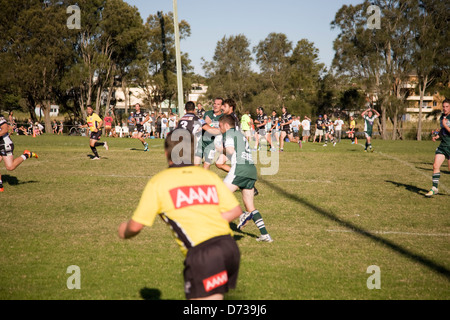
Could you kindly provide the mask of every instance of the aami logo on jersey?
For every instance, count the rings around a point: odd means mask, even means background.
[[[174,205],[176,209],[181,208],[188,206],[195,205],[202,205],[211,204],[215,205],[219,204],[218,194],[215,185],[198,185],[196,186],[189,186],[174,188],[169,191]]]
[[[206,292],[208,292],[214,289],[227,283],[228,281],[228,276],[226,271],[224,271],[203,280],[203,284]]]

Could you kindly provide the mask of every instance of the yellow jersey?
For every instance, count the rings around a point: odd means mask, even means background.
[[[355,120],[351,120],[350,123],[350,129],[354,129],[356,127],[356,123]]]
[[[87,123],[89,128],[91,132],[95,132],[98,128],[99,130],[99,123],[103,120],[95,113],[91,114],[93,115],[87,117]]]
[[[182,167],[170,167],[151,178],[144,190],[139,203],[132,217],[134,221],[147,226],[153,225],[155,217],[159,214],[172,230],[176,241],[185,256],[189,249],[205,241],[218,236],[233,234],[228,222],[220,214],[234,208],[240,204],[235,197],[215,173],[196,166],[184,166]]]

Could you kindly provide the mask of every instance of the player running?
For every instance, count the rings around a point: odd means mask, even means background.
[[[29,158],[38,158],[37,154],[26,149],[21,156],[15,159],[13,155],[14,145],[9,135],[9,125],[4,116],[0,114],[0,162],[3,160],[8,171],[12,171],[16,169],[20,164]],[[0,192],[4,192],[3,183],[0,174]]]
[[[142,111],[141,112],[140,105],[137,103],[135,106],[135,112],[132,117],[131,120],[132,122],[136,127],[138,133],[136,138],[141,141],[141,142],[144,146],[144,151],[148,151],[148,144],[144,139],[143,137],[145,133],[144,124],[148,121],[150,120],[150,116],[146,113]]]
[[[88,127],[90,131],[90,147],[95,156],[91,160],[96,160],[100,159],[96,147],[99,146],[104,146],[106,150],[110,150],[106,142],[99,142],[101,135],[101,130],[103,122],[101,118],[94,112],[92,106],[88,105],[86,110],[88,115],[87,118],[87,125],[84,125],[84,127]]]
[[[371,139],[373,131],[373,126],[376,118],[377,118],[381,115],[374,109],[370,108],[366,110],[361,114],[361,115],[365,121],[364,126],[364,131],[366,139],[366,142],[364,152],[365,152],[369,151],[367,150],[368,148],[370,152],[374,152],[371,144]]]
[[[183,129],[188,131],[195,136],[195,144],[196,148],[194,160],[194,165],[201,165],[201,158],[200,153],[201,155],[202,141],[202,127],[207,123],[203,119],[199,118],[196,114],[195,102],[189,101],[185,105],[185,114],[178,122],[177,129]]]
[[[437,149],[436,149],[434,162],[433,166],[432,185],[431,190],[424,196],[431,197],[438,193],[438,186],[440,178],[440,168],[446,158],[448,162],[449,171],[450,169],[450,99],[445,99],[443,103],[443,112],[440,118],[440,130],[438,136],[433,136],[432,140],[435,141],[439,138],[441,139],[441,142]]]
[[[280,137],[280,152],[283,152],[284,147],[285,137],[290,135],[290,124],[291,124],[293,120],[291,114],[288,113],[286,107],[282,106],[282,113],[280,123],[281,128]]]
[[[185,257],[184,268],[185,295],[187,299],[222,299],[227,291],[236,287],[240,261],[240,254],[237,244],[233,238],[229,223],[242,213],[239,202],[215,173],[193,165],[195,139],[190,133],[188,138],[172,140],[172,136],[179,131],[186,131],[179,128],[168,134],[165,143],[165,152],[169,167],[156,175],[147,183],[138,206],[130,220],[119,225],[119,238],[126,239],[134,237],[146,226],[152,226],[157,215],[172,229],[176,241]],[[177,150],[190,150],[191,152],[182,155],[184,161],[179,161]]]
[[[242,229],[252,219],[260,231],[261,235],[257,239],[257,241],[268,242],[272,242],[273,240],[266,229],[264,221],[260,213],[254,206],[254,188],[257,178],[257,171],[252,159],[251,151],[247,140],[243,134],[235,128],[235,118],[231,115],[224,115],[219,122],[220,131],[223,135],[224,143],[224,153],[231,162],[231,167],[222,161],[220,168],[228,173],[224,180],[225,184],[231,192],[235,192],[239,188],[242,192],[243,200],[246,210],[240,217],[237,228]],[[221,158],[217,161],[221,161]]]

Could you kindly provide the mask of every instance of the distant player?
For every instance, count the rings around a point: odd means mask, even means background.
[[[350,138],[353,145],[355,142],[355,138],[356,124],[355,120],[353,116],[350,116],[349,129],[347,132],[348,136],[348,138]]]
[[[262,138],[266,136],[266,125],[268,121],[268,118],[262,107],[258,107],[257,110],[257,115],[255,120],[254,121],[256,133],[255,131],[255,150],[259,150],[260,148],[260,142]]]
[[[279,129],[281,130],[280,135],[280,152],[283,152],[284,148],[284,144],[286,136],[289,136],[291,132],[290,125],[291,124],[293,120],[291,114],[287,113],[287,108],[283,106],[282,108],[282,112],[280,124],[281,128]]]
[[[91,160],[96,160],[100,159],[96,147],[99,146],[104,146],[107,151],[109,148],[106,142],[99,142],[101,135],[101,130],[103,122],[101,118],[94,112],[92,106],[88,105],[86,110],[88,115],[87,118],[87,124],[83,127],[88,127],[90,131],[90,147],[95,156]]]
[[[128,239],[134,237],[146,226],[152,226],[158,214],[172,230],[176,241],[185,257],[184,264],[184,281],[185,295],[187,299],[207,299],[222,300],[227,291],[236,287],[240,261],[240,254],[238,246],[233,238],[229,223],[242,213],[239,202],[215,173],[193,165],[195,141],[192,135],[183,139],[171,139],[181,129],[177,129],[167,135],[165,142],[165,152],[169,167],[151,178],[144,190],[140,201],[131,219],[127,222],[120,224],[118,232],[121,239]],[[180,159],[178,150],[184,150]]]
[[[366,142],[364,152],[370,151],[373,152],[373,149],[371,143],[371,139],[373,131],[373,127],[375,120],[381,115],[374,109],[370,108],[366,110],[361,114],[365,122],[364,123],[364,133],[366,138]]]
[[[21,156],[15,159],[13,155],[14,145],[9,135],[9,126],[7,121],[4,116],[0,114],[0,162],[3,160],[8,171],[12,171],[16,169],[21,163],[29,158],[38,158],[37,154],[26,149]],[[0,192],[4,192],[3,182],[0,174]]]
[[[438,188],[440,177],[440,168],[446,158],[447,160],[449,169],[450,171],[450,99],[445,99],[443,103],[443,112],[440,118],[440,130],[438,136],[433,136],[432,140],[435,141],[439,138],[441,139],[441,142],[437,149],[436,149],[434,162],[433,166],[432,185],[431,190],[424,196],[430,197],[438,193]]]
[[[224,180],[224,182],[230,191],[234,192],[238,189],[241,189],[244,204],[247,211],[240,216],[240,220],[237,228],[242,229],[252,218],[262,235],[256,241],[269,242],[273,241],[266,228],[264,221],[260,213],[254,206],[254,188],[257,178],[257,170],[252,160],[252,156],[248,141],[240,131],[235,129],[235,119],[230,115],[224,115],[219,121],[220,130],[223,135],[224,143],[224,152],[231,163],[231,167],[223,162],[220,168],[228,173]]]
[[[148,151],[148,143],[144,140],[143,135],[144,137],[145,131],[144,124],[148,121],[150,120],[150,116],[146,113],[142,111],[141,112],[140,105],[136,103],[135,108],[135,112],[132,117],[131,119],[132,123],[136,126],[137,131],[137,135],[136,138],[141,141],[141,142],[144,146],[144,151]]]

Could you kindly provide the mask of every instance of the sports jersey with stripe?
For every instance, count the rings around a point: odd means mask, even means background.
[[[133,215],[132,220],[147,226],[153,225],[156,216],[160,215],[173,231],[176,241],[179,245],[182,252],[186,255],[188,250],[207,240],[224,235],[232,235],[232,231],[227,221],[221,217],[221,213],[229,211],[239,205],[238,201],[221,180],[214,172],[195,166],[186,166],[182,167],[171,167],[155,175],[147,184],[144,190],[138,206]]]
[[[441,129],[439,133],[441,140],[440,146],[450,148],[450,134],[445,128],[443,124],[445,120],[448,127],[449,126],[450,128],[450,115],[444,116],[445,115],[441,115],[440,120],[440,125]]]
[[[257,115],[256,120],[258,121],[257,126],[257,130],[266,129],[266,125],[263,123],[267,122],[268,118],[266,114],[264,112],[262,115],[260,114]]]
[[[364,132],[366,132],[370,137],[372,134],[373,129],[373,125],[375,121],[375,119],[379,116],[375,115],[372,115],[374,116],[370,117],[366,115],[363,116],[365,117],[363,117],[365,121],[364,124]]]
[[[143,125],[145,120],[148,115],[147,113],[143,112],[140,110],[139,112],[135,112],[133,116],[136,122],[136,125],[142,126]]]
[[[98,130],[99,128],[99,123],[102,121],[100,117],[95,113],[91,114],[93,115],[87,116],[87,124],[91,132],[94,132]]]
[[[286,131],[290,130],[290,126],[289,124],[285,124],[292,120],[292,115],[286,112],[281,115],[281,124],[283,124],[281,130]]]
[[[257,171],[252,158],[252,154],[249,146],[248,141],[243,134],[239,131],[232,128],[230,129],[223,135],[224,145],[225,148],[230,147],[234,147],[234,152],[231,158],[231,168],[228,175],[229,176],[233,175],[236,176],[248,178],[256,180],[257,178]]]
[[[9,135],[8,130],[8,123],[4,117],[0,115],[0,128],[5,126],[6,128],[6,133],[2,136],[0,136],[0,155],[3,156],[11,155],[14,149],[14,145]]]

